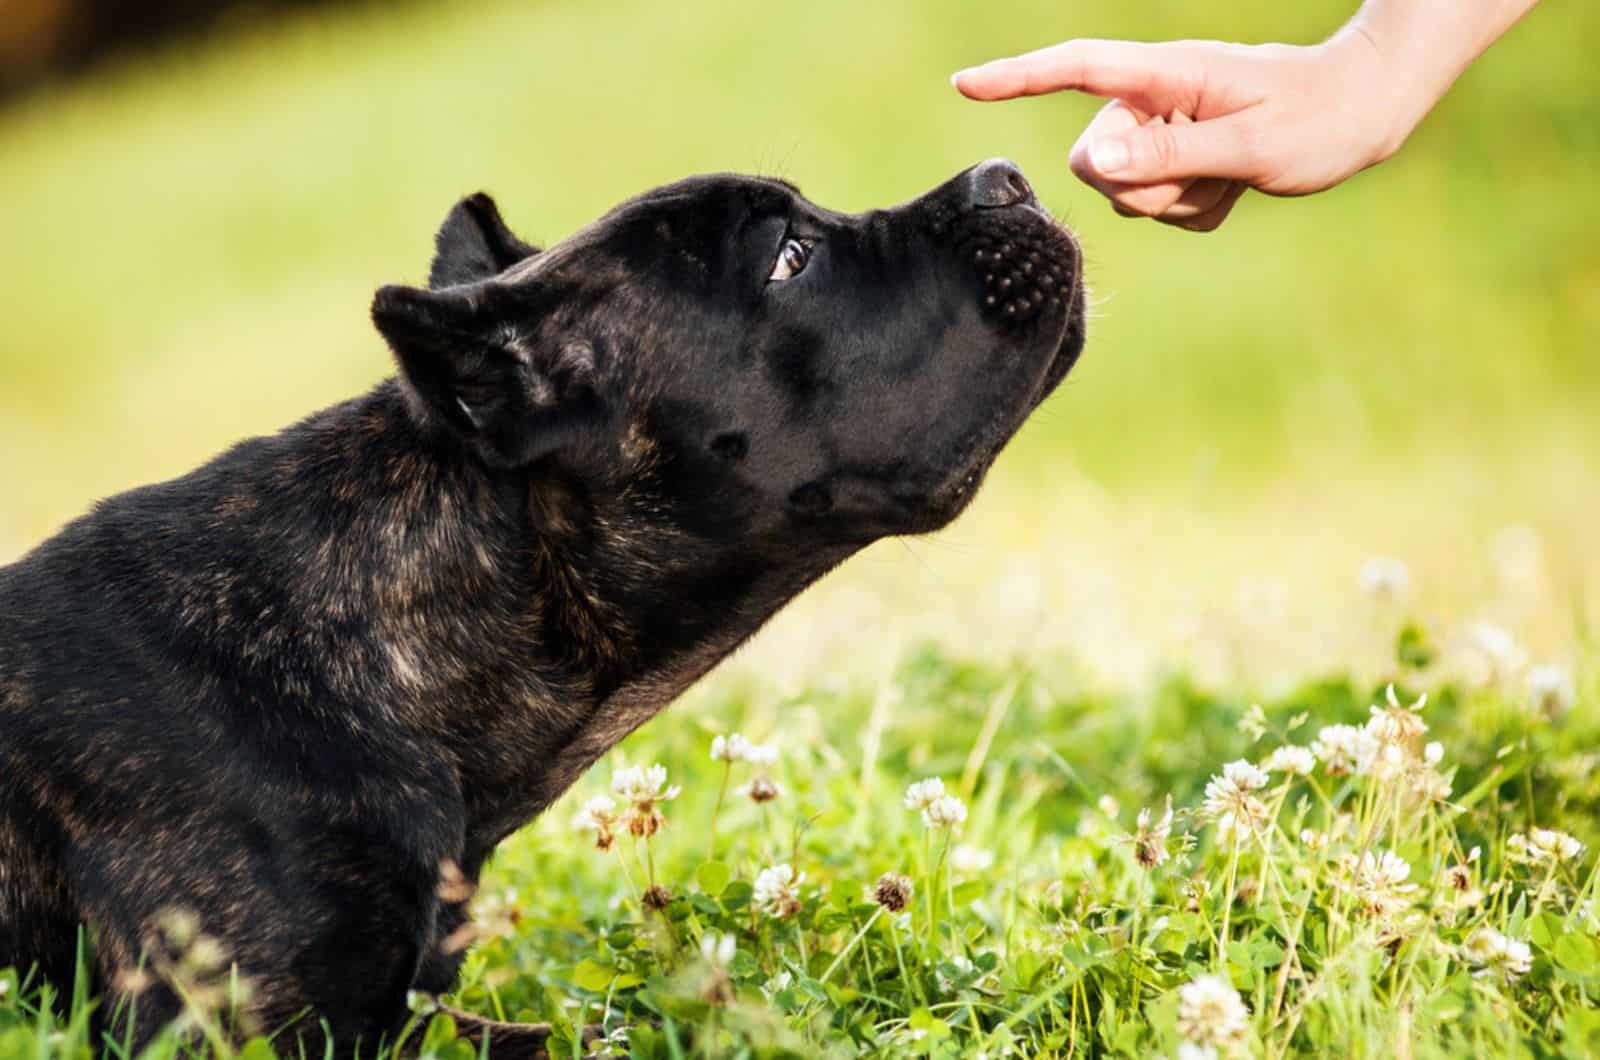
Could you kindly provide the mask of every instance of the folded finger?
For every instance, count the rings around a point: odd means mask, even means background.
[[[1193,218],[1208,212],[1218,204],[1228,192],[1234,182],[1215,178],[1206,178],[1192,182],[1182,195],[1161,214],[1162,220],[1177,220]]]
[[[1165,123],[1161,116],[1150,117],[1123,101],[1113,101],[1100,111],[1075,144],[1068,163],[1075,175],[1110,199],[1117,212],[1125,216],[1156,216],[1172,208],[1186,191],[1187,183],[1180,181],[1160,182],[1144,185],[1128,184],[1108,179],[1098,172],[1090,155],[1091,145],[1101,137],[1120,134],[1150,123]]]
[[[1242,182],[1232,182],[1227,192],[1211,209],[1194,217],[1169,220],[1165,218],[1159,218],[1164,222],[1193,232],[1209,232],[1214,230],[1226,220],[1249,185]]]

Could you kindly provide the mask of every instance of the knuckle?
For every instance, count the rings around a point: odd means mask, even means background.
[[[1178,162],[1178,144],[1169,126],[1164,126],[1151,127],[1146,138],[1150,157],[1150,162],[1163,171],[1169,170]]]

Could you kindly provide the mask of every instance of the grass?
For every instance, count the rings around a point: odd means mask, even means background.
[[[477,933],[454,1004],[503,1018],[550,1020],[569,1031],[560,1055],[582,1055],[570,1028],[596,1022],[636,1057],[883,1055],[1180,1055],[1184,1043],[1225,1056],[1588,1056],[1600,1043],[1600,920],[1596,916],[1596,670],[1585,668],[1580,687],[1532,701],[1514,657],[1446,651],[1389,606],[1380,624],[1402,649],[1383,675],[1399,683],[1396,696],[1345,673],[1308,681],[1260,706],[1171,677],[1134,696],[1095,691],[1078,668],[1057,659],[969,660],[931,643],[910,648],[878,681],[848,681],[787,696],[750,677],[701,690],[674,725],[654,725],[630,740],[556,808],[503,846],[475,903]],[[41,1019],[12,974],[0,1000],[0,1057],[81,1055],[87,1021]],[[629,766],[659,762],[683,792],[637,813],[619,796],[607,851],[572,818]],[[414,1036],[432,1057],[474,1056],[430,998],[416,998]],[[712,733],[759,734],[778,752],[773,766],[711,758]],[[1308,774],[1280,764],[1264,778],[1241,766],[1287,744],[1318,750]],[[909,807],[912,784],[938,777],[948,798],[925,814]],[[775,780],[779,794],[757,803],[740,790],[757,775]],[[775,890],[761,879],[787,865],[799,884]],[[1569,831],[1582,850],[1569,851],[1534,829]],[[1199,980],[1227,1005],[1184,998]],[[885,874],[903,875],[910,895],[886,893]],[[196,997],[204,972],[173,970]],[[223,1018],[197,1006],[193,1026],[222,1025]],[[188,1055],[175,1036],[148,1055]],[[959,799],[961,826],[941,826]],[[258,1042],[239,1055],[272,1055]]]
[[[906,198],[981,157],[1008,153],[1084,238],[1097,309],[1084,362],[1008,451],[970,515],[935,540],[877,545],[788,608],[749,649],[623,746],[557,808],[508,842],[492,864],[458,1004],[487,1013],[630,1028],[634,1055],[1177,1055],[1184,1040],[1257,1055],[1591,1055],[1600,1049],[1593,908],[1596,776],[1600,407],[1600,203],[1584,183],[1599,164],[1600,7],[1544,5],[1473,69],[1397,159],[1330,194],[1294,203],[1249,199],[1221,233],[1200,239],[1116,218],[1065,173],[1064,153],[1094,104],[1064,97],[988,108],[960,102],[943,82],[951,68],[1072,35],[1312,40],[1345,16],[1347,4],[1005,4],[824,0],[779,13],[748,3],[356,4],[136,60],[0,113],[0,227],[9,248],[0,368],[0,562],[21,552],[98,496],[186,469],[240,436],[273,430],[388,373],[388,361],[364,314],[373,287],[423,275],[431,230],[457,195],[487,187],[526,235],[549,242],[639,189],[698,170],[781,171],[826,205],[854,210]],[[1391,680],[1405,701],[1427,690],[1426,739],[1441,742],[1450,800],[1414,805],[1404,779],[1277,773],[1256,793],[1268,815],[1236,843],[1198,813],[1212,777],[1335,724],[1363,724]],[[655,762],[684,788],[651,841],[598,852],[568,822],[625,765]],[[81,995],[52,1018],[17,977],[0,978],[0,1059],[79,1057],[91,1051]],[[1472,629],[1486,621],[1513,631],[1534,663],[1559,663],[1574,679],[1577,702],[1557,720],[1527,711],[1526,667],[1486,672]],[[712,736],[736,731],[778,744],[780,797],[758,806],[734,790],[753,770],[708,759]],[[960,836],[930,830],[902,802],[910,785],[937,777],[969,810]],[[171,957],[204,1019],[227,997],[224,969],[186,939]],[[1406,559],[1414,589],[1402,604],[1373,601],[1357,585],[1364,560],[1384,553]],[[1535,827],[1570,831],[1586,850],[1557,865],[1514,862],[1507,843]],[[1158,822],[1172,796],[1171,860],[1147,870],[1128,841],[1140,808]],[[757,878],[778,863],[804,876],[792,917],[752,909]],[[1222,976],[1248,1011],[1242,1035],[1229,1030],[1229,993],[1210,982],[1211,1023],[1182,1010],[1185,984]],[[1525,973],[1483,968],[1484,927],[1529,946]],[[466,1054],[421,997],[412,1037],[438,1056]],[[866,896],[885,872],[910,877],[912,904],[891,915]],[[1381,852],[1410,868],[1387,889],[1352,876]],[[1396,658],[1409,619],[1437,658],[1421,670]],[[640,907],[649,875],[673,895],[660,912]],[[1467,864],[1467,905],[1451,873]]]

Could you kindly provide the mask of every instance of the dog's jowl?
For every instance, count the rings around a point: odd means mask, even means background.
[[[457,204],[438,235],[430,288],[382,287],[371,315],[396,356],[398,377],[270,437],[247,440],[190,475],[109,498],[0,576],[0,959],[70,990],[82,926],[104,1030],[145,1039],[175,1016],[179,1003],[164,970],[197,930],[253,985],[246,1012],[256,1027],[302,1037],[308,1051],[370,1054],[405,1023],[407,990],[448,992],[457,969],[465,899],[497,843],[545,809],[599,756],[671,701],[813,580],[877,537],[938,529],[965,507],[997,452],[1071,367],[1084,341],[1077,245],[1041,208],[1017,168],[1001,160],[978,165],[904,206],[852,216],[816,208],[783,182],[733,176],[698,177],[645,193],[546,251],[519,241],[484,195]],[[467,1022],[503,1056],[538,1052],[542,1029]]]

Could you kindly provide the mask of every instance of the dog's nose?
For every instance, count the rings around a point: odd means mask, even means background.
[[[1018,167],[1008,159],[996,158],[981,163],[971,170],[968,177],[968,198],[971,205],[978,207],[1006,207],[1033,200],[1033,190]]]

